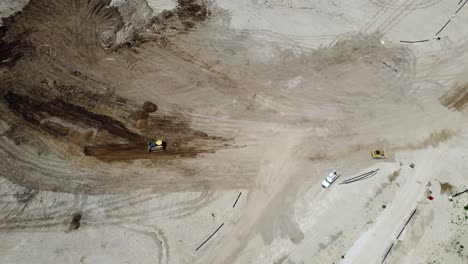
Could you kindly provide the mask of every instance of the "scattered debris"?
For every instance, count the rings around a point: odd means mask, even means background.
[[[411,163],[410,166],[411,168],[415,168],[415,164],[413,163]]]

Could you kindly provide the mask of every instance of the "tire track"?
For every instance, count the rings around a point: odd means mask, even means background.
[[[35,210],[28,209],[27,215],[17,215],[12,217],[6,216],[0,221],[0,229],[19,229],[32,228],[40,226],[48,227],[58,225],[63,225],[76,210],[78,206],[84,217],[81,222],[91,225],[103,225],[137,221],[141,221],[149,217],[172,217],[181,218],[195,213],[219,197],[216,192],[209,190],[201,193],[198,197],[175,203],[171,199],[165,206],[154,202],[161,201],[159,194],[147,195],[139,194],[129,198],[124,197],[120,197],[88,206],[79,206],[75,203],[70,203],[65,206],[55,206],[44,215],[44,208],[35,208]],[[101,210],[105,212],[105,218],[101,219],[92,217]],[[14,212],[24,205],[18,204],[7,211]],[[137,208],[146,208],[141,210]]]
[[[137,173],[130,167],[122,167],[122,169],[118,174],[122,176],[117,182],[116,177],[110,173],[115,167],[115,165],[111,166],[102,165],[98,170],[91,170],[85,167],[78,168],[66,161],[57,158],[51,159],[47,156],[42,157],[34,153],[28,152],[30,149],[23,146],[19,147],[3,136],[0,139],[0,154],[10,159],[10,163],[5,165],[4,169],[10,168],[15,171],[22,167],[24,171],[32,171],[36,175],[33,177],[25,177],[24,173],[15,174],[11,173],[6,174],[13,178],[16,182],[20,182],[24,186],[40,180],[43,188],[47,188],[52,189],[56,187],[60,189],[65,188],[72,192],[81,191],[88,192],[87,188],[92,188],[94,192],[100,192],[107,191],[111,185],[114,192],[119,192],[119,188],[115,188],[117,184],[121,184],[123,188],[138,188],[138,185],[129,186],[124,183],[128,179],[134,180],[151,179],[152,183],[157,183],[161,186],[170,186],[171,183],[181,178],[180,174],[172,172],[165,171],[170,168],[160,169],[159,173],[167,173],[167,177],[163,179],[154,178],[149,175],[150,171],[146,169]],[[199,178],[186,179],[180,182],[182,188],[186,188],[194,184],[208,180],[209,183],[222,188],[229,187],[225,184],[219,185],[225,180],[229,180],[224,177],[223,180],[217,179],[212,174]],[[244,185],[242,181],[248,182],[247,177],[239,181],[240,185]],[[231,174],[232,180],[239,179],[239,178]],[[65,177],[62,175],[72,175],[69,177]],[[27,178],[28,182],[21,182]],[[142,186],[139,188],[146,188]]]
[[[414,3],[410,5],[408,5],[404,8],[411,10],[425,9],[432,6],[439,4],[443,0],[418,0],[417,3]],[[384,7],[396,9],[399,9],[405,6],[399,5],[388,3],[388,1],[384,0],[369,0],[370,3],[376,6],[380,7]]]
[[[363,32],[367,33],[372,29],[370,28],[377,24],[377,22],[391,10],[390,5],[399,1],[401,0],[391,0],[385,5],[381,6],[381,8],[375,15],[371,17],[370,21],[360,30]]]
[[[147,236],[153,240],[155,246],[158,250],[158,264],[167,264],[171,263],[169,242],[167,237],[161,229],[155,226],[156,227],[137,225],[122,225],[122,227],[130,231]]]
[[[415,1],[418,1],[416,0],[407,0],[402,4],[402,8],[397,9],[397,11],[390,16],[384,21],[382,22],[377,30],[377,31],[381,32],[385,34],[394,26],[398,24],[404,17],[409,15],[413,10],[406,8],[409,6]]]

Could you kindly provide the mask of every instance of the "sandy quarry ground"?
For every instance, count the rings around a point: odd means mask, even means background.
[[[468,132],[467,128],[468,76],[468,4],[463,0],[361,0],[347,1],[225,0],[209,1],[207,10],[178,8],[174,1],[55,1],[33,0],[0,31],[0,114],[0,263],[295,263],[381,263],[386,256],[385,263],[468,263],[468,195],[461,195],[449,203],[448,195],[468,188]],[[161,137],[169,141],[168,152],[160,155],[145,154],[146,139]],[[322,189],[321,182],[333,167],[342,175],[329,189]],[[6,4],[0,4],[0,16],[11,16],[23,3]],[[386,160],[370,160],[370,149],[384,148],[389,156]],[[378,168],[373,176],[347,184],[338,183]],[[156,112],[141,107],[147,100],[159,106]]]

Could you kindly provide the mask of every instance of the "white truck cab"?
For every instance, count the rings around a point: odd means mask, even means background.
[[[327,188],[330,187],[331,184],[338,178],[338,174],[337,174],[336,170],[333,170],[328,176],[324,181],[323,179],[322,186],[323,188]]]

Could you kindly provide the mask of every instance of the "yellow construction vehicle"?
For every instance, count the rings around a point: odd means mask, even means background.
[[[373,150],[371,153],[372,158],[375,159],[385,159],[387,158],[384,151],[382,150]]]
[[[160,139],[156,141],[149,141],[148,144],[148,153],[155,152],[165,151],[167,146],[167,143],[164,141]]]

